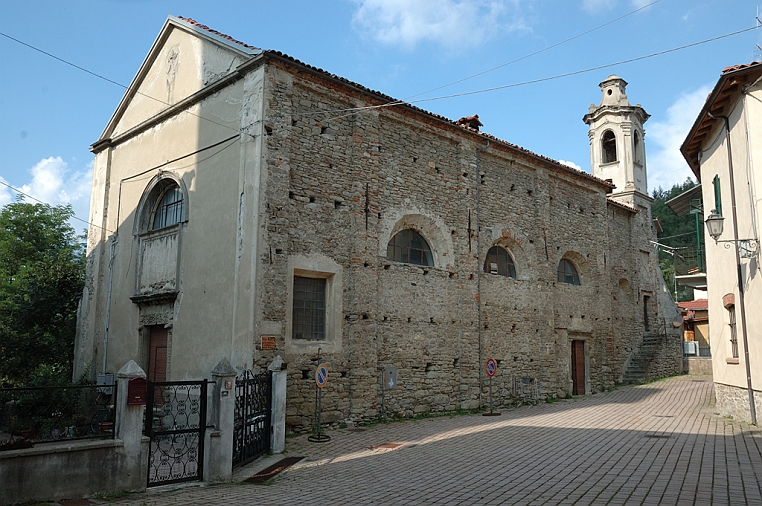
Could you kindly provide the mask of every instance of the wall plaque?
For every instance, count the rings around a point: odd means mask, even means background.
[[[261,350],[276,350],[276,336],[271,336],[261,335]]]

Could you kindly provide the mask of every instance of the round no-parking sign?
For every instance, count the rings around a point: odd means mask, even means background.
[[[316,371],[315,375],[315,379],[316,383],[319,388],[323,388],[327,382],[328,372],[327,367],[323,364],[319,364]]]
[[[493,359],[491,358],[487,360],[486,365],[486,370],[487,374],[490,378],[494,376],[496,372],[497,366],[497,362]]]

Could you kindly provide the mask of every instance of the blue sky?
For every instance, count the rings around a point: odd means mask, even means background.
[[[752,0],[663,0],[583,36],[510,65],[505,64],[615,20],[651,3],[653,0],[367,0],[194,1],[118,0],[38,1],[21,2],[4,1],[0,7],[0,32],[122,84],[129,85],[168,15],[189,17],[252,45],[282,51],[305,62],[400,99],[418,100],[500,87],[504,89],[421,102],[415,105],[453,119],[479,113],[484,131],[538,153],[590,171],[587,126],[581,121],[589,105],[600,101],[598,83],[614,72],[629,82],[627,92],[632,103],[640,103],[652,117],[645,125],[649,189],[681,182],[691,174],[677,150],[723,67],[759,59],[762,30],[755,30],[651,58],[518,87],[510,85],[583,70],[668,50],[755,26],[759,2]],[[0,35],[0,179],[51,204],[71,203],[79,217],[88,217],[92,157],[88,147],[97,140],[125,90]],[[426,94],[421,93],[502,65],[499,69]],[[0,186],[0,206],[13,200],[14,192]]]

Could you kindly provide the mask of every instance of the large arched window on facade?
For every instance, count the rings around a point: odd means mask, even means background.
[[[602,163],[609,163],[617,161],[617,154],[616,139],[615,135],[611,130],[607,130],[603,135],[601,140],[602,154]]]
[[[516,273],[515,266],[513,260],[507,251],[503,248],[499,246],[493,246],[488,250],[484,266],[484,272],[487,273],[516,278]]]
[[[155,206],[152,211],[150,219],[150,230],[155,230],[167,227],[185,221],[185,207],[184,196],[182,191],[177,184],[173,182],[165,187]]]
[[[394,261],[426,266],[433,266],[433,259],[431,250],[426,240],[417,232],[411,229],[404,229],[393,236],[389,242],[387,248],[387,257]]]
[[[557,273],[557,281],[561,283],[565,283],[575,285],[581,285],[578,273],[576,267],[572,263],[572,262],[566,259],[562,259],[559,263]]]

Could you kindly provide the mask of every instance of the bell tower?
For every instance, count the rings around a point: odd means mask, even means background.
[[[609,197],[630,205],[634,204],[636,195],[648,198],[646,162],[644,141],[645,133],[643,126],[650,116],[639,104],[631,106],[626,93],[627,82],[614,74],[599,84],[602,91],[602,98],[599,106],[591,104],[588,113],[582,119],[589,127],[589,133],[592,175],[605,180],[609,180],[616,186]]]

